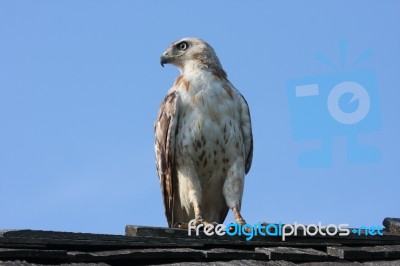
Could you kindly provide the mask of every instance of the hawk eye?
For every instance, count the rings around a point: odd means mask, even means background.
[[[187,49],[188,45],[186,42],[182,42],[178,44],[178,48],[179,50],[183,50],[183,51]]]

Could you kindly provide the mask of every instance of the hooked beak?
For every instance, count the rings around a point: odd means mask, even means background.
[[[160,63],[163,68],[165,66],[163,65],[168,63],[168,58],[167,57],[163,55],[163,56],[160,57]]]
[[[169,56],[169,54],[168,49],[167,52],[166,50],[160,58],[160,63],[163,68],[165,63],[166,64],[167,64],[171,62],[171,56]]]

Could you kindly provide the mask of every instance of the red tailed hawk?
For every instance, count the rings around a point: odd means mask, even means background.
[[[229,81],[212,47],[203,40],[196,38],[185,38],[170,45],[161,57],[161,65],[172,64],[179,68],[181,73],[176,79],[161,105],[155,125],[155,148],[157,169],[162,191],[166,215],[169,227],[173,227],[179,224],[187,224],[191,219],[196,219],[196,224],[223,223],[230,208],[233,212],[236,222],[244,225],[245,221],[240,214],[245,175],[249,171],[252,162],[253,144],[251,121],[248,104],[244,98]]]

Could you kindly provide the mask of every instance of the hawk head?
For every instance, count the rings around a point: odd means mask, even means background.
[[[160,62],[163,67],[165,63],[166,64],[172,64],[179,68],[182,74],[187,70],[192,70],[198,68],[204,68],[208,69],[212,71],[216,71],[222,74],[226,77],[226,75],[214,50],[208,43],[198,38],[188,37],[190,38],[184,38],[171,44],[168,48],[162,55],[160,59]]]

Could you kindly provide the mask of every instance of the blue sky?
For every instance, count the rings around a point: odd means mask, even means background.
[[[291,223],[347,223],[351,226],[380,225],[384,217],[400,217],[398,190],[400,186],[399,173],[400,57],[400,2],[393,1],[255,1],[251,3],[224,1],[187,2],[180,1],[10,1],[2,0],[0,7],[0,229],[34,229],[123,234],[125,225],[166,226],[159,184],[155,169],[153,145],[153,124],[161,101],[179,72],[172,66],[160,67],[159,57],[172,41],[189,36],[196,36],[208,41],[215,49],[231,81],[248,100],[252,116],[255,149],[252,169],[246,178],[242,212],[249,223],[261,221]],[[346,127],[327,116],[326,97],[334,85],[343,81],[360,82],[369,94],[371,108],[363,122]],[[321,143],[328,146],[328,165],[307,165],[299,159],[304,152],[321,147]],[[309,82],[321,85],[321,94],[307,102],[299,102],[293,96],[294,86]],[[374,160],[355,163],[346,159],[348,150],[355,156],[364,158],[367,153],[350,145],[348,139],[354,138],[361,143],[373,146],[378,155]],[[362,101],[349,102],[349,98],[344,98],[337,105],[349,114],[357,109]],[[313,138],[296,139],[297,134],[304,132]],[[369,55],[358,64],[354,64],[361,55]],[[233,222],[231,213],[225,223]],[[321,54],[332,63],[321,60]],[[368,81],[360,80],[366,75]]]

